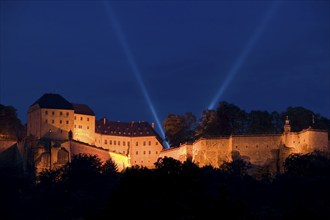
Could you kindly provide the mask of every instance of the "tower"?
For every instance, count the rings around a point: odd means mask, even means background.
[[[291,132],[291,127],[290,122],[288,118],[288,116],[286,116],[286,118],[284,128],[284,133],[288,133]]]

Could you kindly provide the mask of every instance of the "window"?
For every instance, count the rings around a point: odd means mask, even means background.
[[[125,141],[123,141],[123,146],[125,146]]]
[[[104,144],[107,144],[107,140],[104,140]]]
[[[149,141],[149,147],[151,145],[151,141]]]
[[[143,144],[144,147],[146,145],[146,141],[144,141]]]
[[[48,123],[48,120],[46,118],[45,123]]]
[[[69,116],[69,114],[70,113],[66,112],[66,116]]]
[[[89,126],[87,126],[87,129],[89,129]]]
[[[138,142],[136,142],[136,146],[138,146]]]
[[[67,119],[66,124],[69,124],[69,121]]]
[[[158,151],[156,151],[156,154],[158,154]]]
[[[143,151],[144,156],[146,153],[146,151]]]
[[[113,145],[112,144],[112,140],[109,140],[109,144]]]
[[[151,154],[151,151],[149,149],[149,154]]]
[[[87,118],[87,121],[89,121],[89,118]]]
[[[116,145],[116,141],[114,141],[114,145]]]
[[[53,111],[52,114],[53,115],[56,113]]]
[[[83,117],[81,117],[80,120],[83,120]]]
[[[62,124],[62,120],[60,120],[60,124]]]
[[[45,111],[45,114],[48,115],[48,111]]]
[[[76,120],[76,116],[74,116],[74,120]]]
[[[136,151],[136,155],[138,155],[138,151]]]
[[[120,141],[118,141],[118,145],[120,145]]]
[[[54,120],[52,120],[52,124],[54,124]]]
[[[60,112],[61,117],[62,116],[62,112]]]
[[[158,142],[156,142],[156,145],[158,145]]]

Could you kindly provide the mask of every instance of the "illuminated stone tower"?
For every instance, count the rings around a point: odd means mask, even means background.
[[[27,130],[27,134],[36,136],[37,138],[41,138],[46,137],[55,140],[64,140],[68,139],[68,135],[70,130],[72,131],[74,122],[74,109],[72,104],[65,99],[60,95],[56,94],[46,93],[30,106],[28,112]]]
[[[290,122],[288,118],[288,116],[286,116],[286,118],[284,128],[284,133],[288,133],[291,132],[291,127]]]

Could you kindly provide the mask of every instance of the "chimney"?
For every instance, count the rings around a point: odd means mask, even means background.
[[[151,125],[154,130],[154,122],[152,122],[152,125]]]
[[[103,119],[104,126],[105,125],[107,120],[105,116]]]

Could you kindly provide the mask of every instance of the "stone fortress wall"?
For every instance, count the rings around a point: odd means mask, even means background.
[[[270,134],[248,135],[235,135],[227,137],[217,138],[202,138],[189,145],[185,144],[179,147],[162,151],[159,157],[170,157],[182,161],[189,157],[200,167],[207,166],[209,165],[218,169],[224,162],[230,162],[239,157],[256,165],[262,166],[284,161],[287,156],[292,153],[299,153],[304,154],[316,151],[328,151],[328,132],[326,131],[318,130],[309,128],[299,132],[288,132],[281,134]],[[188,152],[187,148],[191,148],[192,150]]]

